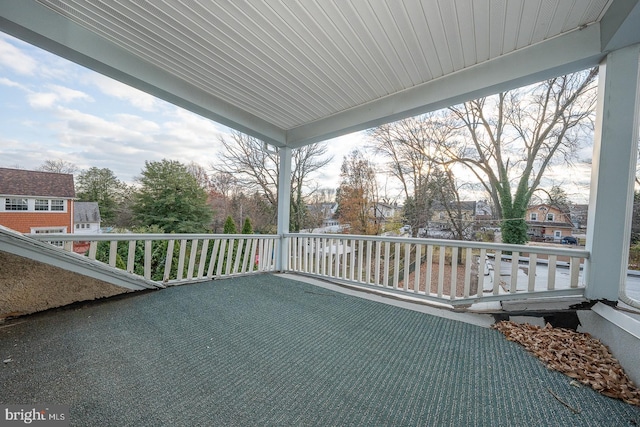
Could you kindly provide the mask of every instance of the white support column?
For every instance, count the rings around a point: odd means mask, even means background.
[[[290,212],[291,184],[291,171],[292,149],[288,147],[279,148],[279,163],[278,192],[277,234],[281,237],[279,249],[276,255],[276,271],[284,271],[287,265],[288,243],[284,238],[284,234],[289,232]]]
[[[589,214],[587,229],[587,249],[591,253],[586,276],[587,281],[586,298],[593,299],[618,300],[619,290],[624,284],[626,278],[632,211],[634,181],[638,148],[639,76],[640,45],[634,45],[610,53],[600,66],[596,123],[592,169]]]

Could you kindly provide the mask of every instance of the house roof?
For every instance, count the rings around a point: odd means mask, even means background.
[[[0,195],[12,196],[45,197],[75,198],[75,193],[73,175],[69,174],[46,172],[24,170],[20,169],[0,168]]]
[[[74,222],[79,223],[97,223],[101,221],[99,207],[97,202],[80,202],[76,201],[74,204]]]
[[[475,213],[477,202],[475,201],[467,201],[453,202],[449,203],[451,208],[456,208],[459,206],[461,210],[468,211],[472,211]],[[444,204],[439,201],[435,201],[432,205],[432,210],[436,211],[445,210]]]
[[[0,4],[0,30],[139,89],[276,146],[294,148],[473,99],[598,65],[608,52],[640,42],[640,0],[523,0],[466,2],[447,0],[343,1],[164,1],[4,0]]]

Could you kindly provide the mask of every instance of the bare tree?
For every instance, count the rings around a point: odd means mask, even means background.
[[[239,132],[233,132],[230,139],[221,137],[220,141],[224,149],[220,160],[221,164],[213,166],[215,171],[232,175],[247,193],[259,192],[273,208],[277,208],[277,188],[279,169],[279,162],[277,150],[265,148],[262,141]],[[303,227],[304,221],[304,199],[311,193],[308,181],[310,174],[324,167],[331,161],[333,157],[326,157],[327,149],[326,144],[313,144],[292,150],[292,170],[291,189],[292,201],[291,230],[296,231]]]
[[[401,184],[405,202],[405,219],[411,225],[413,233],[417,233],[418,228],[426,226],[431,216],[431,206],[436,197],[440,203],[452,203],[444,194],[451,195],[451,182],[455,181],[450,167],[442,167],[441,146],[448,144],[454,133],[455,129],[451,122],[451,118],[446,112],[438,111],[383,125],[369,131],[369,137],[373,144],[374,152],[387,158],[386,169],[387,173]],[[447,185],[442,187],[444,179]]]
[[[197,181],[199,186],[208,191],[211,187],[210,179],[205,168],[197,163],[192,161],[186,166],[188,171]]]
[[[54,160],[45,160],[43,164],[37,168],[38,171],[59,173],[72,174],[78,171],[79,169],[76,165],[70,162],[60,159]]]
[[[341,167],[340,182],[336,197],[338,204],[338,216],[342,222],[350,225],[350,231],[355,234],[376,235],[381,231],[383,225],[378,214],[378,193],[375,169],[370,161],[366,159],[358,149],[352,151],[349,155],[345,156]]]
[[[535,85],[475,100],[450,108],[464,136],[458,143],[443,146],[449,163],[461,163],[471,170],[491,197],[498,216],[502,221],[503,241],[510,243],[524,243],[527,239],[527,228],[524,217],[533,193],[538,187],[547,168],[555,162],[571,162],[576,149],[585,135],[585,130],[591,126],[596,96],[594,83],[597,77],[597,68],[551,79]]]

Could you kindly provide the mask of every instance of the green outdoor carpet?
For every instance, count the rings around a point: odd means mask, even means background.
[[[546,369],[541,362],[496,331],[378,303],[270,275],[258,275],[166,289],[66,310],[58,310],[28,317],[0,328],[0,358],[10,361],[0,366],[0,404],[62,404],[71,406],[71,424],[81,426],[555,426],[617,426],[640,425],[640,408],[600,395],[587,387],[573,387],[568,377]]]

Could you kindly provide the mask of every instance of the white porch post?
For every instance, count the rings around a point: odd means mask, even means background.
[[[287,265],[288,247],[288,240],[284,239],[284,234],[289,232],[290,212],[291,182],[291,171],[292,149],[288,147],[279,148],[279,165],[278,188],[278,203],[277,226],[277,234],[281,237],[279,249],[276,255],[276,271],[284,271]]]
[[[640,45],[636,44],[610,53],[600,66],[596,123],[591,181],[589,212],[587,228],[587,249],[590,253],[586,277],[587,281],[586,298],[593,299],[618,300],[619,290],[626,280],[626,276],[630,237],[634,181],[636,166],[638,143],[638,114]]]

